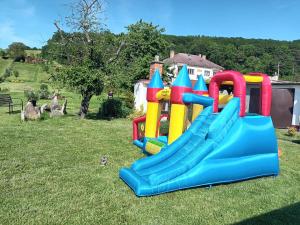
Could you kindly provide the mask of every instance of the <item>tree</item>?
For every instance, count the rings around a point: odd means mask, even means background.
[[[3,57],[1,58],[5,57],[6,52],[4,52],[6,51],[0,48],[0,57]]]
[[[77,91],[81,94],[82,98],[79,114],[81,118],[85,118],[89,108],[90,99],[95,95],[100,95],[108,80],[112,70],[112,65],[118,57],[124,43],[106,29],[101,17],[103,10],[103,2],[100,0],[78,0],[78,2],[72,5],[70,15],[65,18],[66,23],[71,32],[67,33],[60,26],[60,21],[53,22],[58,31],[48,43],[48,47],[43,48],[43,52],[48,51],[48,57],[60,63],[52,75],[52,80],[66,88]]]
[[[199,36],[182,36],[164,35],[164,39],[170,42],[176,52],[184,52],[194,54],[206,54],[210,60],[228,69],[233,69],[245,72],[256,70],[272,75],[277,71],[279,66],[281,79],[291,79],[291,74],[295,78],[300,72],[300,40],[290,41],[265,40],[261,39],[230,38]]]
[[[164,55],[170,47],[170,45],[168,41],[164,39],[163,35],[164,29],[158,26],[151,23],[147,23],[141,20],[136,23],[129,25],[127,28],[127,32],[125,36],[125,41],[126,45],[121,54],[118,61],[120,70],[118,77],[120,84],[127,88],[131,88],[136,81],[140,79],[146,79],[149,75],[149,66],[151,61],[153,61],[155,56],[158,55],[162,58],[167,55]]]
[[[29,47],[24,44],[20,42],[14,42],[8,46],[8,52],[9,56],[15,60],[15,61],[19,61],[23,60],[24,62],[25,58],[25,50],[29,48]]]

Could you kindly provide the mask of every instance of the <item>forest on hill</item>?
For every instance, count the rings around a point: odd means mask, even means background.
[[[171,48],[176,52],[180,52],[192,54],[199,54],[206,55],[208,59],[222,66],[227,69],[237,70],[242,72],[257,71],[265,72],[270,75],[273,75],[279,71],[280,79],[289,80],[300,80],[300,40],[290,41],[282,41],[266,39],[225,38],[221,37],[195,36],[184,36],[164,35],[164,38],[171,44]],[[168,55],[167,51],[164,56]]]

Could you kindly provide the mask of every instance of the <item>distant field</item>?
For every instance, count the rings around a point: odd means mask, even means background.
[[[38,56],[41,52],[41,50],[25,50],[26,55],[29,56]]]

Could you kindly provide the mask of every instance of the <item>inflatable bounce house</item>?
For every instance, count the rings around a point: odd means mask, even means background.
[[[278,150],[275,132],[270,115],[271,99],[271,84],[267,75],[259,73],[251,73],[244,75],[235,71],[225,71],[217,73],[210,81],[209,92],[201,75],[193,89],[186,66],[184,65],[170,89],[165,87],[157,70],[153,76],[148,86],[147,93],[147,112],[145,117],[136,118],[133,122],[133,134],[134,144],[141,148],[144,152],[151,155],[136,161],[130,168],[121,168],[120,176],[133,190],[137,196],[147,196],[199,186],[232,182],[264,176],[278,175],[279,171]],[[246,113],[246,83],[260,84],[261,93],[260,114]],[[167,136],[159,134],[159,128],[161,119],[169,116],[169,131]],[[220,96],[220,89],[221,85],[233,85],[233,95],[226,95]],[[171,106],[170,115],[161,114],[161,101],[170,101]],[[191,125],[187,127],[188,106],[192,106],[192,120]],[[145,128],[144,137],[139,133],[139,126]],[[219,104],[226,105],[221,110]]]

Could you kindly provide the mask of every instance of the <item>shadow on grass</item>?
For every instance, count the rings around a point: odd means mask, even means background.
[[[296,144],[300,144],[300,140],[292,140],[292,142]],[[300,225],[300,222],[299,223]]]
[[[98,113],[90,112],[86,115],[85,119],[92,120],[99,120],[102,118],[100,118]]]
[[[99,113],[88,113],[85,118],[85,119],[92,120],[103,120],[110,121],[114,119],[114,117],[104,117],[99,115]]]
[[[234,224],[238,225],[258,225],[262,224],[283,225],[281,224],[289,225],[293,225],[300,224],[300,202],[288,206],[274,210],[270,212],[254,217],[245,220]]]
[[[10,115],[19,114],[21,113],[21,110],[13,110],[15,111],[8,113],[10,112],[6,112],[6,114]]]
[[[300,140],[294,140],[297,139],[297,136],[293,137],[285,134],[284,136],[280,137],[278,137],[278,140],[286,141],[298,144],[300,144]]]

